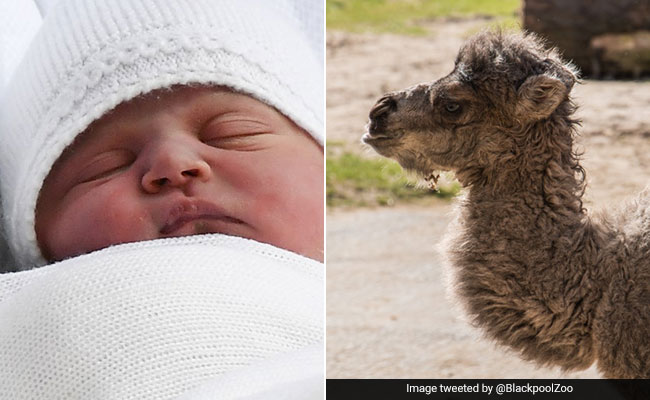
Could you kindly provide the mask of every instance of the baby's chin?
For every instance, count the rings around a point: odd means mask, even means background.
[[[164,238],[183,237],[195,235],[212,234],[222,234],[246,238],[254,239],[255,230],[253,228],[239,220],[226,220],[196,219],[179,225],[166,232],[157,231],[137,232],[130,230],[122,235],[114,233],[108,237],[100,238],[96,237],[92,240],[86,241],[69,241],[63,244],[59,243],[51,249],[46,249],[41,244],[41,251],[45,259],[51,262],[55,262],[101,250],[110,246]]]
[[[313,243],[304,235],[300,235],[298,240],[294,234],[285,236],[281,235],[270,235],[242,221],[232,218],[198,218],[179,224],[164,232],[158,231],[145,233],[141,235],[135,234],[133,230],[129,230],[127,237],[118,238],[114,237],[110,240],[106,240],[82,246],[77,242],[77,246],[57,249],[56,253],[43,254],[49,262],[56,262],[107,248],[111,246],[158,239],[210,234],[221,234],[259,241],[323,262],[323,247],[321,242]]]
[[[197,220],[186,223],[170,234],[164,235],[160,238],[179,237],[207,234],[222,234],[254,240],[272,245],[311,258],[323,263],[324,256],[323,247],[321,243],[307,245],[300,240],[296,243],[294,235],[265,236],[259,231],[243,222],[215,220],[205,219],[207,220]]]

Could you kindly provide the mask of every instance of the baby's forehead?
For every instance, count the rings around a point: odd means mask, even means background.
[[[92,132],[108,128],[113,132],[117,130],[128,130],[139,124],[156,119],[161,121],[160,123],[183,119],[188,123],[199,122],[202,116],[236,110],[243,112],[254,112],[261,118],[287,118],[274,108],[248,94],[235,91],[224,86],[188,85],[177,85],[170,88],[159,89],[136,97],[119,104],[94,121],[82,132],[78,136],[76,142],[92,140]]]
[[[101,121],[113,120],[127,117],[131,115],[139,116],[146,115],[153,111],[164,110],[168,112],[172,111],[174,107],[186,106],[194,104],[201,100],[210,100],[213,96],[221,94],[228,94],[234,96],[244,96],[252,101],[259,102],[252,97],[242,93],[236,92],[224,86],[207,86],[177,85],[169,88],[158,89],[123,102],[119,104],[91,124],[96,124]]]

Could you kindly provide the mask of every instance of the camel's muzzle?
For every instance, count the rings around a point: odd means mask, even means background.
[[[367,126],[367,133],[362,138],[363,142],[374,147],[380,143],[384,142],[387,140],[396,138],[398,132],[389,132],[386,128],[386,117],[397,108],[397,103],[392,95],[385,95],[377,101],[370,111],[369,116],[369,122]]]

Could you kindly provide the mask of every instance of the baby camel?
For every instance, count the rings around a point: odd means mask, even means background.
[[[371,110],[368,131],[362,139],[380,154],[397,160],[403,167],[435,180],[437,170],[451,170],[468,192],[459,209],[457,224],[446,248],[455,279],[456,290],[471,318],[491,337],[517,350],[525,358],[546,365],[558,365],[566,369],[585,369],[597,360],[600,371],[608,378],[650,378],[650,192],[646,192],[615,216],[594,219],[583,209],[584,172],[572,147],[577,123],[572,117],[575,107],[568,96],[577,78],[575,70],[533,35],[482,32],[469,40],[459,51],[453,72],[439,80],[384,95]]]

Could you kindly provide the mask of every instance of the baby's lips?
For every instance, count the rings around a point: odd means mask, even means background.
[[[219,207],[209,202],[199,200],[185,199],[174,204],[170,209],[163,225],[160,230],[160,234],[165,235],[172,234],[186,224],[198,220],[206,220],[219,221],[227,223],[243,224],[243,221],[228,215]]]

